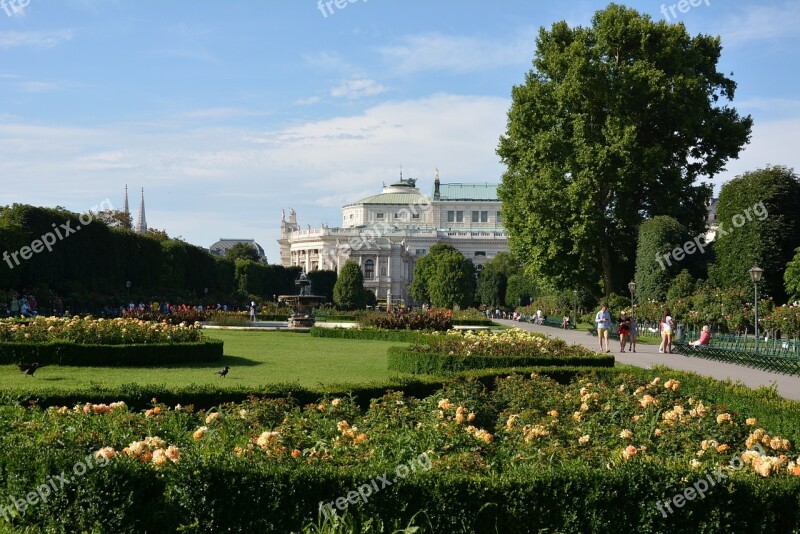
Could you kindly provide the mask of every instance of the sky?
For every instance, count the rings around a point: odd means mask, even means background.
[[[134,219],[143,187],[148,225],[205,248],[222,237],[254,239],[263,246],[270,262],[277,262],[281,209],[295,208],[301,226],[339,225],[342,206],[375,193],[401,175],[416,179],[424,192],[431,193],[435,168],[444,182],[500,182],[504,169],[495,151],[505,127],[511,91],[531,68],[537,31],[565,19],[571,26],[589,25],[593,14],[609,4],[601,1],[478,0],[341,0],[328,6],[315,0],[0,0],[0,205],[21,203],[86,211],[107,200],[119,210],[127,184]],[[800,1],[701,0],[682,13],[674,3],[644,0],[625,3],[657,20],[685,24],[691,34],[721,35],[724,49],[719,71],[731,74],[738,85],[733,106],[755,120],[751,144],[712,181],[717,186],[746,171],[778,163],[800,170],[800,83]]]

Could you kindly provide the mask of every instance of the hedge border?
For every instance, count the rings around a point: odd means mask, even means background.
[[[101,345],[79,344],[63,341],[55,341],[46,343],[0,342],[0,364],[14,364],[22,362],[37,362],[43,365],[94,366],[106,367],[114,366],[137,367],[189,363],[206,363],[221,360],[224,350],[224,341],[211,339],[198,342],[168,344],[164,343],[128,345]]]
[[[315,326],[310,329],[310,334],[315,337],[327,338],[367,340],[386,341],[416,343],[423,343],[430,334],[426,332],[406,330],[367,329],[357,328],[328,328]]]
[[[407,347],[390,347],[387,352],[388,358],[388,369],[395,371],[416,374],[422,374],[453,373],[462,371],[502,367],[506,368],[513,367],[614,367],[615,359],[613,355],[595,354],[580,356],[505,356],[501,357],[476,355],[451,355],[440,353],[422,353]]]

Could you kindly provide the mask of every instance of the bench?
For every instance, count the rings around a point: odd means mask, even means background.
[[[673,352],[677,354],[736,364],[768,371],[791,375],[800,375],[800,356],[789,354],[791,353],[781,354],[752,351],[745,343],[730,342],[725,340],[715,343],[713,337],[711,344],[707,346],[693,346],[684,341],[678,342],[673,342]]]
[[[532,317],[525,319],[521,319],[521,321],[528,322],[531,324],[540,324],[544,326],[554,327],[556,328],[563,329],[562,323],[562,319],[555,317],[545,317],[541,323],[538,323],[534,315]],[[573,320],[570,317],[569,329],[575,329],[576,327]]]

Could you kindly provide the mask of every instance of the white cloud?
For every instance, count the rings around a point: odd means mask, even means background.
[[[310,96],[312,97],[297,99],[294,104],[301,105],[312,105],[320,102],[320,97],[316,96]]]
[[[0,31],[0,48],[9,48],[22,46],[26,46],[42,48],[52,48],[72,39],[75,32],[71,29],[63,29],[48,32],[44,31],[30,31],[26,32],[12,31]]]
[[[384,86],[370,79],[355,79],[342,82],[341,84],[331,89],[331,96],[336,97],[344,97],[350,99],[355,99],[367,96],[374,96],[382,93],[388,90]]]
[[[771,41],[780,42],[784,37],[796,35],[797,28],[800,24],[800,4],[795,1],[788,1],[780,5],[760,5],[753,3],[744,3],[744,9],[740,12],[730,14],[722,23],[715,33],[721,34],[723,45],[740,47],[759,41]]]
[[[186,124],[180,120],[142,123],[121,123],[93,128],[27,125],[12,121],[0,122],[0,176],[4,176],[1,204],[17,202],[66,207],[78,211],[109,197],[119,203],[125,183],[135,191],[144,186],[150,225],[181,235],[194,244],[206,246],[224,235],[253,235],[266,249],[270,258],[277,258],[277,229],[281,208],[295,207],[302,225],[339,224],[342,205],[380,191],[381,184],[396,179],[402,164],[405,177],[420,178],[424,191],[431,190],[434,168],[439,167],[443,181],[499,181],[502,171],[494,151],[503,129],[509,101],[501,98],[441,94],[417,100],[387,102],[352,115],[275,127],[269,130]]]
[[[510,65],[521,65],[530,62],[535,46],[532,33],[506,43],[469,37],[443,35],[439,33],[426,34],[402,37],[397,45],[382,47],[378,51],[386,62],[390,63],[393,69],[401,74],[425,71],[450,71],[461,73],[477,71]]]

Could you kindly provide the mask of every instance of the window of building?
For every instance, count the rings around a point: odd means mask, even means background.
[[[354,217],[354,215],[352,214],[350,214],[349,218],[352,220]]]
[[[483,223],[487,223],[488,221],[488,211],[481,211],[480,214],[480,222]]]
[[[420,255],[418,256],[424,255],[427,253],[427,249],[416,249],[416,255]]]
[[[413,214],[412,217],[414,219],[419,219],[419,214]]]
[[[460,223],[463,222],[463,211],[457,211],[455,212],[456,216],[456,222]]]
[[[448,211],[447,214],[447,222],[455,222],[455,211]]]
[[[502,214],[499,210],[496,215],[497,224],[498,223],[502,223]]]
[[[386,267],[381,267],[381,276],[386,276]]]
[[[369,259],[364,262],[364,279],[372,279],[374,276],[374,260]]]
[[[477,223],[479,222],[480,212],[478,211],[472,211],[471,214],[471,220],[473,223]]]
[[[474,254],[474,256],[481,256],[486,257],[486,252],[484,251],[476,251]]]
[[[377,219],[384,219],[384,213],[377,213],[376,216]]]
[[[395,213],[394,215],[394,219],[399,219],[401,218],[401,214],[399,213]]]

